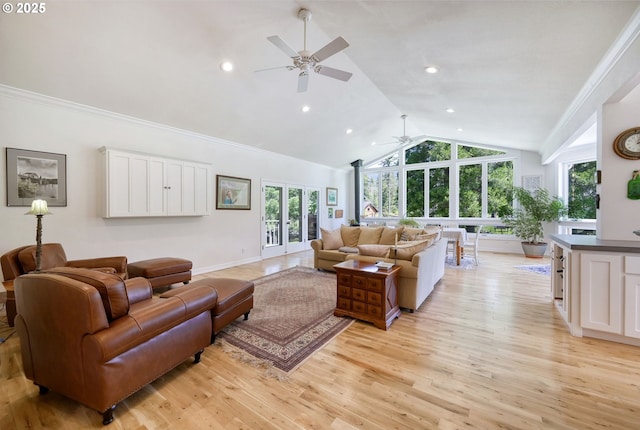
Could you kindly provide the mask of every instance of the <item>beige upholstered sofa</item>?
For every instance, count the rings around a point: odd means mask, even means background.
[[[399,227],[395,228],[383,226],[375,227],[343,227],[332,231],[322,230],[322,239],[312,240],[311,245],[314,251],[314,268],[333,271],[333,266],[348,259],[355,259],[372,262],[383,261],[396,263],[402,267],[399,275],[398,296],[399,306],[412,312],[420,306],[433,290],[436,284],[444,274],[447,245],[447,239],[441,239],[439,227],[422,229]]]

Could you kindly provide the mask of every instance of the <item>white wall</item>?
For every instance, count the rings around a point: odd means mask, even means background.
[[[262,179],[321,188],[321,227],[332,227],[344,220],[328,220],[324,194],[326,186],[338,188],[340,208],[352,199],[348,170],[338,170],[264,151],[133,119],[64,101],[0,86],[0,137],[5,147],[67,154],[68,206],[50,208],[53,214],[43,219],[43,242],[59,242],[63,244],[69,259],[116,255],[126,255],[130,261],[165,256],[174,256],[193,260],[195,273],[260,259],[261,201],[260,186]],[[103,193],[100,164],[103,160],[98,150],[102,146],[131,150],[163,156],[212,163],[213,173],[252,179],[252,209],[248,211],[215,210],[214,203],[211,216],[131,219],[103,219],[100,212]],[[35,243],[35,217],[24,215],[28,207],[6,207],[6,162],[0,166],[0,188],[5,195],[0,210],[0,224],[2,228],[1,253],[22,245]]]
[[[599,136],[600,154],[599,167],[602,171],[602,184],[598,186],[598,192],[601,197],[598,216],[597,233],[599,239],[612,240],[626,240],[639,241],[638,236],[634,235],[632,231],[640,229],[640,201],[627,199],[627,185],[632,176],[633,170],[640,170],[640,161],[622,159],[613,152],[613,142],[618,134],[628,129],[640,126],[640,85],[639,85],[624,98],[616,103],[605,104],[599,113],[598,122],[601,126]]]

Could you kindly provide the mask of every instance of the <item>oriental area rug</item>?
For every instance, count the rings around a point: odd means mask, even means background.
[[[336,277],[334,273],[322,272],[306,267],[295,267],[254,280],[254,306],[246,322],[241,317],[221,331],[217,337],[223,342],[223,348],[229,350],[225,344],[229,344],[285,372],[291,372],[307,358],[344,330],[354,321],[350,318],[333,316],[336,304]]]

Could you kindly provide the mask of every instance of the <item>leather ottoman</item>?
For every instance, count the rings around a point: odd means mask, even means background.
[[[185,259],[169,257],[158,258],[140,261],[128,264],[127,268],[128,278],[139,277],[143,277],[149,280],[153,289],[181,282],[187,285],[191,279],[192,262]]]
[[[160,297],[169,297],[184,289],[204,285],[210,287],[216,291],[218,297],[216,305],[211,311],[212,325],[212,333],[211,342],[213,345],[216,336],[222,329],[242,315],[244,315],[244,320],[247,320],[251,309],[253,308],[253,301],[254,283],[251,281],[246,281],[228,278],[205,278],[193,282],[187,286],[175,288],[161,295]]]

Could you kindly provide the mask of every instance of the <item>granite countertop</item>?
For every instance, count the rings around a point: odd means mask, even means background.
[[[554,234],[549,237],[559,244],[572,250],[598,251],[628,253],[636,253],[640,254],[640,240],[635,241],[617,240],[602,240],[598,239],[594,236],[578,235],[566,235]]]

